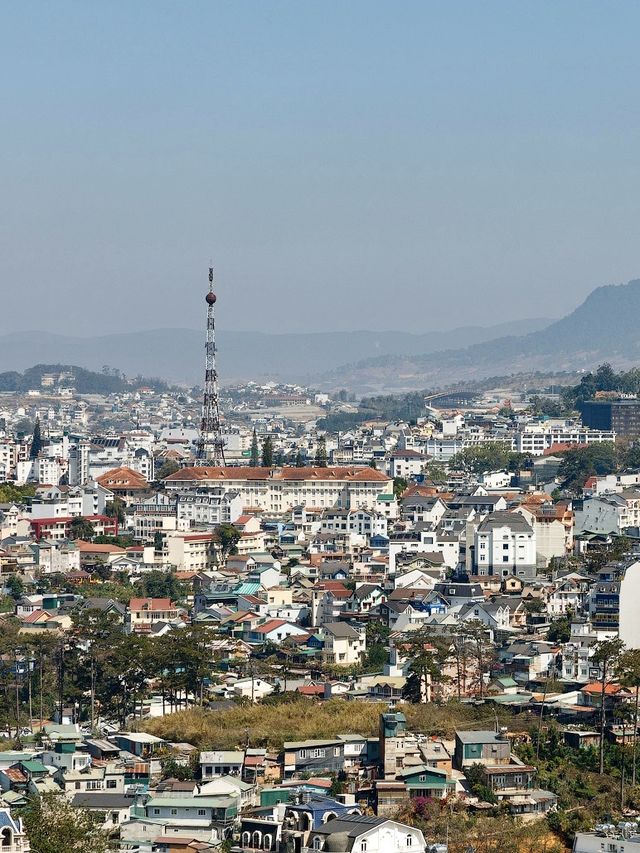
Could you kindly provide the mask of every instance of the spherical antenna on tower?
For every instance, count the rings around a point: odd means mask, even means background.
[[[223,438],[222,440],[218,395],[218,379],[216,367],[215,316],[214,308],[217,298],[213,288],[214,270],[210,264],[208,272],[209,290],[205,297],[207,308],[206,340],[205,349],[205,379],[201,426],[197,444],[197,464],[225,465]]]
[[[213,290],[214,271],[212,266],[209,266],[208,275],[209,285],[210,283],[210,289],[205,298],[207,304],[211,306],[214,305],[217,299],[216,295]]]

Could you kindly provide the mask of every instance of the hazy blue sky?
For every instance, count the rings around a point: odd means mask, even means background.
[[[35,329],[87,334],[163,326],[201,327],[207,263],[213,257],[219,284],[219,322],[228,328],[273,330],[373,328],[419,330],[532,316],[558,316],[574,307],[595,286],[640,277],[640,4],[636,2],[480,2],[356,2],[244,2],[133,0],[32,1],[3,4],[0,31],[0,278],[3,294],[0,330]]]

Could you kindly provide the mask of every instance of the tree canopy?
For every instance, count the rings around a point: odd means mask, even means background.
[[[465,448],[453,457],[450,463],[452,469],[479,476],[486,473],[500,471],[517,471],[523,466],[527,457],[522,454],[512,452],[509,445],[503,442],[486,442],[481,444]]]
[[[563,459],[558,472],[562,488],[576,493],[581,491],[587,478],[594,475],[607,475],[615,472],[619,466],[619,460],[616,446],[611,442],[602,442],[588,445],[584,447],[577,447],[563,452]]]

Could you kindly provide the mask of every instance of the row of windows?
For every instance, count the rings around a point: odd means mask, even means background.
[[[207,817],[207,810],[202,808],[197,809],[197,813],[199,817]],[[177,816],[178,812],[177,808],[170,808],[170,816]],[[161,808],[153,808],[153,812],[154,816],[159,816],[161,813]],[[189,812],[193,810],[189,807],[185,807]]]
[[[298,755],[300,759],[312,758],[310,759],[325,758],[328,750],[324,748],[315,748],[313,749],[303,749],[299,751]],[[339,747],[333,747],[333,753],[334,757],[340,757],[341,752]]]

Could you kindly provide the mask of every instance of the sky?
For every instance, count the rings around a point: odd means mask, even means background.
[[[580,0],[507,2],[312,0],[285,2],[194,0],[32,0],[3,5],[0,33],[0,333],[36,329],[65,334],[93,335],[163,327],[202,328],[209,259],[216,269],[218,324],[230,329],[276,332],[369,329],[419,331],[532,317],[559,317],[576,307],[594,287],[640,278],[640,57],[640,3]]]

